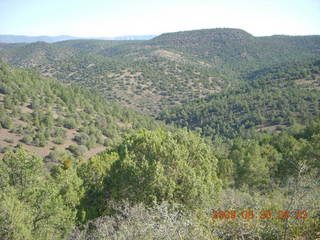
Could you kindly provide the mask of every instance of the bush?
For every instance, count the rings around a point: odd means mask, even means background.
[[[64,138],[66,135],[66,130],[62,128],[56,128],[51,132],[51,136],[54,137],[60,137]]]
[[[24,132],[24,127],[21,125],[19,125],[15,127],[12,131],[15,133],[22,135]]]
[[[4,141],[8,143],[13,143],[15,141],[13,139],[9,138],[5,138]]]
[[[31,144],[33,140],[32,136],[28,135],[24,135],[26,136],[23,136],[22,140],[20,140],[26,144],[30,145]]]
[[[67,151],[63,150],[59,150],[55,149],[56,150],[51,151],[47,157],[46,157],[47,159],[57,163],[59,162],[61,163],[66,159],[67,159],[71,158],[71,154]]]
[[[38,132],[40,133],[37,133],[34,139],[34,144],[39,147],[44,147],[46,144],[46,138],[44,133],[42,132]]]
[[[56,138],[52,140],[54,142],[52,143],[59,144],[63,144],[65,141],[65,139],[61,137],[57,138]]]
[[[88,140],[85,145],[87,145],[85,146],[89,149],[93,148],[96,144],[97,141],[95,136],[90,135]]]
[[[8,118],[2,118],[4,119],[0,119],[0,122],[2,127],[7,129],[11,129],[13,125],[12,120]]]
[[[84,133],[79,133],[81,134],[76,135],[74,139],[77,143],[81,145],[85,145],[88,141],[89,140],[89,136],[88,135]]]
[[[165,201],[183,204],[191,208],[198,207],[205,205],[212,205],[218,198],[221,182],[216,175],[216,168],[217,160],[214,154],[201,138],[185,131],[169,132],[161,130],[152,131],[142,130],[128,137],[124,141],[117,149],[120,159],[114,163],[106,180],[106,189],[114,199],[128,199],[133,202],[143,202],[150,206],[155,202],[160,202]]]
[[[63,120],[63,125],[64,127],[69,129],[73,129],[77,127],[77,125],[76,121],[72,118],[67,118]]]
[[[74,154],[75,157],[79,157],[83,155],[83,154],[87,151],[89,150],[85,147],[87,146],[80,145],[76,145],[72,144],[74,145],[70,145],[68,148],[69,151]]]
[[[14,108],[14,104],[12,99],[13,98],[8,95],[7,94],[4,98],[4,105],[5,109],[12,109]]]

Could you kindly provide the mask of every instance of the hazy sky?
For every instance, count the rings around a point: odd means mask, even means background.
[[[125,35],[136,35],[157,34],[177,31],[221,27],[240,28],[256,36],[278,34],[299,35],[320,34],[320,0],[156,0],[33,0],[0,0],[0,34],[33,35],[68,35],[92,37],[94,36],[107,37]]]

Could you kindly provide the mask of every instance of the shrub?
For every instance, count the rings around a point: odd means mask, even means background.
[[[62,128],[56,128],[51,132],[51,136],[54,137],[60,137],[64,138],[66,135],[66,130]]]
[[[82,145],[78,145],[72,144],[74,145],[70,145],[68,148],[69,151],[74,154],[75,157],[79,157],[83,155],[86,151],[87,151],[89,150],[85,147],[87,146]]]
[[[165,201],[183,204],[191,208],[200,207],[207,204],[212,205],[218,198],[221,183],[216,174],[216,168],[217,160],[213,153],[200,137],[185,131],[168,132],[161,130],[150,131],[146,130],[142,130],[137,133],[130,136],[117,148],[120,158],[114,163],[106,180],[106,188],[113,198],[118,199],[128,199],[133,202],[143,202],[151,206],[155,202],[160,202]]]
[[[33,140],[32,136],[28,135],[24,135],[26,136],[23,136],[22,140],[20,140],[26,144],[30,145],[31,144]]]
[[[56,162],[56,163],[60,162],[61,163],[66,159],[68,159],[72,157],[70,153],[67,151],[63,150],[59,150],[55,149],[56,150],[51,151],[47,157],[47,159],[51,160],[52,162]]]
[[[5,138],[4,141],[8,143],[13,143],[14,142],[13,139],[9,138]]]
[[[39,147],[44,147],[46,144],[46,138],[44,133],[42,132],[38,132],[40,133],[37,133],[34,139],[34,144]]]
[[[0,118],[0,122],[2,127],[7,129],[11,129],[13,125],[12,120],[8,118],[2,118],[1,120]]]
[[[81,134],[76,135],[74,139],[77,143],[81,145],[85,145],[88,141],[89,140],[89,136],[88,135],[84,133],[79,133]]]
[[[72,118],[67,118],[63,120],[63,125],[64,127],[69,129],[73,129],[77,127],[77,125],[76,121]]]
[[[52,143],[59,144],[63,144],[65,141],[65,139],[61,137],[57,138],[56,138],[52,140],[54,142]]]

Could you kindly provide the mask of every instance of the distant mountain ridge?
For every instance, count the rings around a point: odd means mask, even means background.
[[[281,64],[289,61],[299,61],[320,56],[320,35],[297,36],[279,35],[256,37],[245,31],[240,29],[226,28],[218,28],[216,29],[207,29],[177,32],[173,33],[166,33],[156,37],[150,41],[152,46],[158,46],[175,50],[197,59],[200,59],[221,69],[231,70],[236,72],[245,71],[252,71],[253,68],[262,68],[269,64]]]
[[[41,41],[49,43],[51,43],[68,40],[92,39],[103,40],[149,40],[157,36],[155,35],[129,35],[113,37],[79,37],[66,35],[52,36],[36,36],[14,35],[1,35],[0,33],[0,43],[29,43]]]
[[[320,59],[320,36],[281,36],[256,37],[240,29],[226,28],[218,28],[169,33],[163,34],[150,40],[139,41],[125,40],[70,40],[53,43],[39,42],[32,43],[0,44],[0,59],[8,64],[37,70],[44,76],[54,77],[66,83],[78,83],[85,87],[94,88],[102,93],[107,99],[117,102],[151,116],[155,116],[165,109],[177,105],[186,103],[228,89],[238,88],[239,83],[248,80],[246,76],[254,76],[262,71],[291,63],[307,64]]]

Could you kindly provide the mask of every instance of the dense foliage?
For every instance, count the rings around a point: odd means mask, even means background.
[[[110,168],[110,175],[106,180],[106,186],[109,192],[114,199],[129,199],[135,202],[143,202],[150,205],[151,204],[166,201],[170,203],[179,203],[191,208],[200,207],[204,205],[209,205],[214,203],[219,193],[220,185],[216,175],[216,166],[217,160],[214,156],[214,154],[204,142],[200,138],[182,131],[174,133],[158,130],[156,131],[140,131],[124,141],[118,148],[119,160]]]
[[[24,239],[63,239],[66,235],[73,227],[76,220],[76,208],[83,194],[82,185],[82,181],[77,175],[74,169],[64,170],[60,167],[55,168],[51,175],[43,166],[42,159],[32,156],[28,153],[22,150],[17,150],[15,153],[11,152],[7,153],[0,161],[0,191],[0,239],[20,240]]]
[[[160,114],[159,119],[164,120],[168,123],[176,123],[178,126],[187,127],[191,129],[201,129],[203,135],[213,138],[221,137],[233,138],[240,135],[245,136],[248,134],[248,130],[253,129],[260,131],[274,130],[276,128],[280,129],[284,127],[291,126],[296,123],[304,124],[320,116],[320,94],[319,90],[320,78],[320,61],[311,63],[285,66],[272,68],[250,74],[246,79],[239,87],[218,93],[206,98],[169,109]]]
[[[302,129],[292,128],[275,136],[261,135],[254,139],[236,139],[225,146],[223,150],[217,141],[213,147],[207,146],[198,136],[185,132],[141,131],[128,137],[115,149],[96,157],[79,167],[79,173],[85,184],[87,194],[86,205],[91,208],[83,211],[99,212],[98,216],[84,225],[84,229],[76,229],[72,234],[72,239],[90,239],[90,237],[117,239],[244,239],[295,239],[302,235],[306,239],[312,239],[319,230],[320,219],[318,215],[320,198],[319,191],[320,158],[319,147],[320,121],[316,121]],[[202,188],[208,184],[197,186],[188,180],[193,170],[186,165],[180,170],[179,166],[185,158],[179,152],[187,153],[190,163],[193,159],[209,160],[201,171],[210,172],[218,158],[217,174],[224,184],[224,188],[219,195],[216,191],[210,205],[202,205],[198,202],[206,199],[205,195],[211,193],[204,190],[198,191],[202,196],[197,196],[191,193],[198,190],[192,187]],[[236,220],[220,219],[210,222],[211,208],[226,210],[233,209],[239,212],[251,209],[258,215],[260,211],[271,211],[274,217],[269,220],[247,220],[239,218]],[[298,211],[303,209],[309,214],[307,219],[299,220],[292,218],[286,220],[277,218],[277,213],[285,209],[294,215]],[[182,195],[162,195],[170,189],[178,189],[186,185]],[[199,173],[193,177],[192,181],[201,180],[203,175]],[[162,161],[166,161],[167,171],[161,171]],[[161,181],[156,180],[163,175],[168,175]],[[92,177],[94,172],[98,172],[96,177]],[[217,149],[212,152],[206,152],[210,149]],[[178,176],[185,176],[180,181]],[[96,209],[92,208],[96,204]]]
[[[318,215],[320,197],[319,193],[320,155],[319,150],[320,120],[300,130],[293,128],[276,136],[261,135],[255,139],[248,140],[239,138],[228,144],[224,151],[214,150],[217,145],[211,146],[205,143],[200,137],[183,130],[170,132],[142,130],[125,138],[120,145],[85,162],[76,162],[72,165],[62,164],[53,168],[49,172],[43,167],[40,159],[34,157],[22,150],[7,153],[0,162],[1,213],[0,218],[1,237],[5,239],[169,239],[235,239],[247,238],[278,239],[295,239],[302,236],[306,239],[313,239],[319,230],[320,220]],[[251,209],[258,215],[260,211],[270,210],[275,216],[268,220],[248,220],[239,218],[235,220],[221,219],[210,221],[213,209],[244,211]],[[293,217],[300,209],[308,212],[308,217],[303,219],[278,219],[277,212],[287,209]],[[224,188],[220,191],[220,179],[224,182]]]

